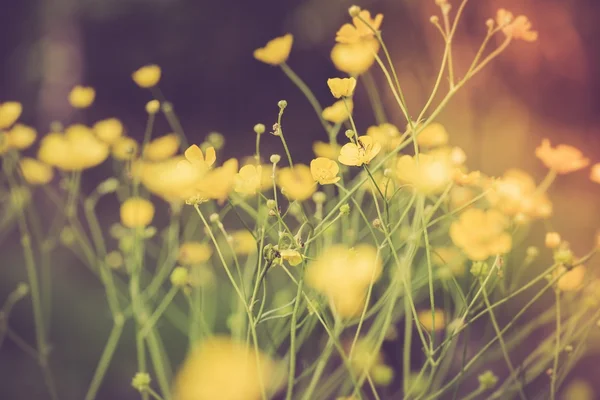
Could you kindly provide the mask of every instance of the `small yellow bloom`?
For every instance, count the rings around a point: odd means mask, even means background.
[[[458,219],[451,224],[449,234],[452,241],[458,247],[473,261],[483,261],[494,255],[507,253],[512,248],[512,237],[504,231],[508,225],[508,220],[498,210],[490,210],[486,211],[474,208],[470,208],[463,212]]]
[[[239,230],[231,233],[232,243],[233,248],[235,253],[239,255],[248,255],[257,252],[257,243],[255,239],[251,233],[247,230]]]
[[[545,246],[551,249],[557,248],[561,243],[561,238],[559,233],[557,232],[547,232],[545,238]]]
[[[379,50],[379,42],[374,38],[362,40],[359,42],[349,44],[337,43],[333,48],[330,55],[332,62],[337,69],[350,75],[357,76],[366,72],[375,63],[375,56]]]
[[[514,39],[521,39],[528,42],[536,41],[538,37],[538,31],[531,31],[531,23],[527,17],[523,15],[514,18],[512,13],[504,9],[499,9],[497,13],[496,20],[497,24],[502,27],[502,30],[505,35]]]
[[[427,309],[418,312],[417,315],[419,322],[424,326],[426,330],[431,331],[435,329],[436,331],[443,330],[446,325],[446,317],[444,311],[441,309],[435,309],[432,317],[431,309]]]
[[[196,145],[191,145],[185,152],[185,158],[190,165],[202,172],[206,172],[216,161],[216,153],[214,147],[208,147],[203,154],[201,149]]]
[[[163,198],[168,201],[183,201],[193,196],[196,192],[196,187],[206,172],[193,167],[183,156],[178,156],[159,162],[148,162],[138,161],[133,163],[132,168],[132,175],[136,178],[152,193]]]
[[[160,80],[161,76],[161,69],[158,65],[152,64],[141,67],[132,74],[132,78],[137,85],[142,88],[150,88],[156,86]]]
[[[591,167],[590,178],[593,182],[600,183],[600,163],[597,163]]]
[[[438,157],[428,154],[420,154],[418,158],[412,156],[404,155],[399,158],[396,164],[396,177],[401,184],[407,184],[411,186],[418,192],[426,195],[440,193],[450,184],[452,177],[452,170],[447,160],[442,157]]]
[[[316,190],[316,185],[309,167],[302,164],[296,164],[293,168],[289,167],[283,168],[277,173],[277,184],[282,190],[282,192],[288,199],[302,201],[309,199]]]
[[[563,390],[561,400],[592,400],[597,399],[596,393],[593,385],[589,382],[583,379],[575,378],[568,383]]]
[[[339,171],[339,165],[334,161],[330,159],[322,157],[318,157],[320,158],[313,159],[310,164],[310,169],[313,179],[322,185],[329,184],[333,184],[337,182],[341,179],[338,175]]]
[[[574,267],[559,278],[557,285],[558,289],[562,291],[577,291],[582,288],[585,280],[586,272],[586,267],[583,265],[579,265]],[[567,269],[564,267],[559,267],[556,271],[557,275],[562,273]]]
[[[369,10],[362,10],[357,17],[352,18],[353,24],[348,23],[343,25],[336,34],[336,42],[341,43],[355,43],[375,36],[375,32],[379,30],[383,19],[383,14],[378,14],[372,19]],[[366,23],[362,21],[366,21]]]
[[[421,146],[430,148],[442,146],[447,145],[449,136],[448,133],[443,125],[439,123],[431,123],[422,130],[417,136],[417,143]]]
[[[220,167],[208,171],[201,179],[197,185],[195,194],[187,201],[196,202],[203,202],[210,199],[217,200],[219,204],[222,204],[228,197],[234,186],[238,169],[238,160],[233,158],[228,160]]]
[[[342,164],[350,166],[361,166],[365,164],[369,164],[372,159],[381,151],[381,145],[377,142],[375,142],[371,136],[366,135],[358,137],[358,144],[352,142],[346,144],[341,148],[338,160]]]
[[[32,185],[38,185],[45,184],[51,181],[53,177],[54,173],[52,167],[33,158],[24,157],[20,160],[19,164],[22,175],[26,182]]]
[[[589,165],[589,159],[585,158],[580,150],[572,146],[560,144],[554,148],[552,148],[548,139],[544,139],[541,145],[535,151],[536,156],[550,169],[554,170],[559,174],[566,174],[584,168]]]
[[[45,163],[63,170],[70,171],[81,170],[93,167],[99,165],[108,157],[109,151],[109,146],[96,138],[91,128],[80,124],[75,124],[68,127],[63,134],[55,132],[47,135],[41,139],[38,154],[38,158]]]
[[[350,97],[353,95],[356,85],[356,80],[353,76],[349,78],[331,78],[327,80],[327,84],[333,96],[338,99],[342,97]]]
[[[187,265],[191,265],[204,263],[209,260],[212,254],[212,248],[209,244],[196,241],[188,241],[181,244],[179,250],[178,261],[182,264]]]
[[[344,105],[344,100],[340,100],[336,102],[332,105],[324,109],[322,113],[322,117],[326,120],[330,122],[337,123],[341,123],[345,121],[349,118],[352,113],[353,109],[353,101],[350,99],[346,99]]]
[[[289,34],[270,40],[265,47],[259,48],[254,51],[254,58],[265,63],[276,66],[286,62],[290,54],[293,42],[293,35]]]
[[[150,114],[156,114],[160,109],[160,103],[158,100],[154,99],[155,100],[152,100],[147,103],[145,108],[147,113]]]
[[[384,123],[377,126],[372,126],[368,128],[366,134],[374,139],[374,141],[381,144],[383,148],[389,151],[397,147],[400,143],[401,136],[399,131],[397,127],[388,123]]]
[[[94,101],[96,92],[94,88],[77,85],[70,92],[68,98],[69,102],[72,107],[82,109],[91,106]]]
[[[123,126],[120,120],[114,118],[110,118],[99,121],[94,124],[93,129],[97,137],[104,142],[108,144],[112,144],[123,135]]]
[[[179,137],[175,132],[161,137],[156,138],[146,145],[143,151],[143,159],[150,161],[163,161],[175,155],[179,148],[180,141]]]
[[[336,160],[339,154],[341,147],[337,143],[335,144],[326,143],[321,141],[315,141],[313,144],[313,151],[317,157],[322,157],[327,158],[332,160]]]
[[[236,192],[246,196],[254,195],[261,189],[262,179],[263,179],[262,168],[260,165],[256,166],[257,165],[248,164],[241,168],[236,176],[235,181],[235,190]]]
[[[154,205],[148,200],[138,197],[131,197],[121,204],[120,211],[121,222],[124,227],[132,228],[145,227],[151,223],[154,216]]]
[[[489,202],[505,214],[509,216],[515,216],[521,214],[529,218],[547,218],[552,212],[552,204],[545,193],[538,193],[535,182],[531,176],[522,170],[516,169],[508,169],[501,178],[494,182],[487,196]]]
[[[292,266],[296,266],[300,264],[302,262],[303,258],[301,254],[297,250],[289,249],[285,249],[280,251],[280,255],[282,260],[286,261]]]
[[[5,129],[11,126],[17,121],[20,116],[22,112],[22,106],[20,102],[8,101],[0,104],[0,129]]]
[[[15,124],[8,133],[9,144],[12,148],[20,150],[24,150],[30,147],[34,143],[37,136],[37,133],[35,129],[29,126],[21,124]]]
[[[121,136],[115,140],[112,144],[112,153],[113,157],[119,160],[129,160],[135,158],[138,152],[139,145],[135,140],[129,137]]]

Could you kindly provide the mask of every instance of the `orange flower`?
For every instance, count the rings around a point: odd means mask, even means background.
[[[544,139],[541,145],[536,150],[535,154],[548,168],[554,170],[559,174],[566,174],[586,167],[590,161],[584,157],[580,150],[572,146],[561,144],[552,149],[549,139]]]
[[[383,18],[383,14],[378,14],[372,19],[369,10],[362,10],[357,17],[352,18],[352,24],[344,24],[338,31],[336,35],[336,42],[341,43],[356,43],[365,39],[369,39],[375,35],[374,31],[378,31],[381,25]],[[366,23],[362,21],[366,21]]]
[[[590,178],[593,182],[600,183],[600,163],[596,163],[596,164],[592,166],[590,174]]]
[[[519,15],[518,17],[514,18],[512,13],[504,9],[498,9],[496,20],[499,26],[502,27],[502,30],[505,35],[514,39],[520,39],[529,42],[537,41],[538,36],[538,31],[531,31],[531,23],[527,17],[523,15]]]

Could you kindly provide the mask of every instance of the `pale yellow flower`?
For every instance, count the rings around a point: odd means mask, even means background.
[[[206,148],[205,153],[196,145],[192,145],[184,152],[186,161],[181,164],[188,164],[202,172],[206,172],[215,163],[216,159],[216,153],[214,147],[210,147]]]
[[[346,104],[344,104],[344,100],[340,100],[336,102],[332,105],[324,109],[322,113],[322,117],[326,120],[330,122],[337,123],[341,123],[345,121],[349,118],[352,113],[353,109],[353,101],[350,99],[345,99]]]
[[[175,155],[179,148],[180,141],[179,137],[175,132],[161,137],[156,138],[146,145],[143,151],[143,158],[148,161],[163,161]]]
[[[417,315],[419,321],[423,326],[426,330],[430,331],[434,330],[439,331],[444,329],[446,325],[446,317],[444,311],[441,309],[435,309],[432,317],[431,309],[427,309],[418,312]]]
[[[147,103],[145,108],[147,113],[150,114],[156,114],[160,109],[160,103],[158,100],[154,99],[155,100],[152,100]]]
[[[337,69],[350,75],[357,76],[366,72],[375,62],[375,56],[379,50],[379,42],[374,38],[362,40],[358,42],[349,44],[341,43],[337,43],[333,48],[330,55],[332,62]]]
[[[584,157],[581,151],[574,147],[562,144],[552,148],[548,139],[544,139],[541,145],[535,151],[536,156],[550,169],[555,171],[559,174],[566,174],[584,168],[589,165],[589,159]]]
[[[247,230],[239,230],[231,233],[232,243],[233,248],[236,254],[241,255],[248,255],[257,252],[257,243],[253,235]]]
[[[91,87],[88,87],[77,85],[70,92],[68,98],[69,102],[72,107],[82,109],[91,106],[94,101],[95,97],[95,89]]]
[[[596,163],[596,164],[592,166],[590,173],[590,178],[593,182],[600,183],[600,163]]]
[[[123,132],[123,126],[120,120],[113,118],[101,120],[94,124],[93,129],[97,137],[104,142],[110,144],[114,143],[122,136]]]
[[[327,158],[332,160],[336,160],[339,154],[341,147],[337,144],[332,144],[320,141],[315,141],[312,146],[314,154],[318,157],[322,157]]]
[[[333,96],[338,99],[342,97],[350,97],[353,95],[356,85],[356,80],[353,76],[349,78],[331,78],[327,80],[327,84]]]
[[[301,253],[296,250],[290,249],[284,249],[279,252],[282,260],[286,261],[292,266],[296,266],[298,265],[302,262],[303,258],[301,254]]]
[[[417,142],[420,146],[432,148],[447,145],[449,137],[448,133],[443,125],[439,123],[431,123],[424,128],[417,136]]]
[[[322,157],[317,158],[312,160],[310,164],[310,170],[314,180],[322,185],[329,184],[333,184],[337,182],[341,179],[338,175],[339,171],[339,165],[334,161],[330,159]]]
[[[557,248],[561,243],[561,237],[559,233],[557,232],[547,232],[545,238],[545,246],[551,249]]]
[[[15,124],[7,133],[10,147],[19,150],[24,150],[30,147],[34,143],[37,136],[37,133],[35,129],[29,126],[21,124]]]
[[[399,131],[397,127],[388,123],[384,123],[376,126],[370,126],[367,130],[366,134],[374,139],[375,142],[379,143],[382,147],[388,151],[395,149],[399,145],[401,144],[401,136]]]
[[[8,101],[0,104],[0,129],[5,129],[11,126],[17,121],[20,116],[22,112],[22,106],[20,102]]]
[[[159,162],[148,162],[138,161],[133,164],[132,169],[132,175],[139,180],[150,192],[170,201],[176,200],[183,201],[193,196],[196,192],[196,187],[204,175],[206,171],[195,168],[186,160],[182,156],[178,156]]]
[[[238,173],[238,163],[237,159],[233,158],[224,162],[223,166],[213,169],[212,169],[205,173],[195,188],[195,193],[187,201],[194,202],[203,202],[210,199],[217,200],[219,204],[222,204],[228,197],[234,187],[237,171]]]
[[[557,283],[557,287],[562,291],[577,291],[581,289],[585,281],[586,273],[586,267],[583,265],[579,265],[574,267],[570,270],[560,277]],[[556,275],[563,273],[567,269],[564,267],[559,267],[556,271]]]
[[[100,141],[93,133],[92,129],[84,125],[78,124],[69,126],[66,130],[64,134],[54,132],[47,135],[41,139],[37,157],[42,161],[50,165],[66,171],[82,170],[96,166],[100,164],[108,157],[109,151],[108,145]]]
[[[364,135],[357,138],[358,144],[353,142],[345,144],[341,149],[338,159],[339,162],[345,165],[352,166],[361,166],[370,163],[373,158],[381,151],[381,145],[370,136]]]
[[[154,216],[154,205],[148,200],[138,197],[131,197],[121,204],[120,211],[121,222],[124,227],[132,228],[145,227],[151,223]]]
[[[293,44],[293,36],[289,33],[285,35],[271,40],[265,46],[254,51],[254,58],[262,62],[272,65],[279,65],[287,61]]]
[[[512,168],[506,171],[502,177],[492,184],[492,190],[488,192],[487,198],[490,203],[508,216],[524,215],[528,218],[548,218],[552,212],[552,204],[545,193],[538,192],[535,182],[531,176],[522,170]]]
[[[302,201],[309,199],[316,190],[316,184],[313,178],[309,167],[302,164],[296,164],[293,168],[289,167],[280,169],[277,174],[277,184],[282,190],[282,192],[288,199]]]
[[[538,37],[538,31],[531,31],[531,23],[527,17],[523,15],[519,15],[518,17],[514,18],[512,13],[504,9],[499,9],[497,13],[496,20],[497,24],[502,27],[502,30],[505,35],[514,39],[521,39],[528,42],[536,41]]]
[[[142,67],[137,70],[132,74],[132,78],[137,85],[142,88],[150,88],[156,86],[160,80],[161,76],[161,68],[157,65],[153,64],[151,65],[147,65]]]
[[[383,14],[378,14],[372,19],[369,10],[362,10],[357,17],[352,18],[353,24],[348,23],[343,25],[336,34],[336,42],[341,43],[355,43],[375,36],[375,31],[379,31],[383,18]],[[366,23],[362,21],[366,21]]]
[[[418,161],[416,156],[403,155],[397,160],[396,167],[396,177],[401,184],[407,184],[411,186],[418,192],[426,195],[440,193],[449,185],[452,179],[452,169],[445,157],[438,157],[428,154],[419,154]]]
[[[178,261],[182,264],[187,265],[191,265],[204,263],[209,260],[213,252],[212,248],[209,244],[196,241],[188,241],[181,244],[179,248]]]
[[[137,142],[133,139],[129,137],[121,136],[116,139],[112,144],[111,148],[113,157],[119,160],[129,160],[135,158],[137,155],[139,146]]]
[[[262,171],[262,166],[258,165],[259,166],[249,164],[240,168],[240,169],[235,179],[235,190],[236,192],[246,196],[255,195],[261,188],[262,180],[263,176]]]
[[[596,393],[593,385],[589,382],[583,379],[579,378],[575,378],[568,383],[562,391],[562,395],[559,400],[592,400],[597,399]]]
[[[19,166],[24,179],[28,183],[32,185],[38,185],[45,184],[51,181],[54,175],[54,172],[51,166],[48,165],[33,158],[25,157],[19,161]]]

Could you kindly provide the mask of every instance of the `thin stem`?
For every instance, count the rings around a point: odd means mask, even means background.
[[[550,390],[550,396],[551,400],[556,400],[557,376],[558,364],[560,352],[561,321],[560,293],[559,289],[555,289],[556,309],[556,338],[554,352],[554,357],[551,377]]]

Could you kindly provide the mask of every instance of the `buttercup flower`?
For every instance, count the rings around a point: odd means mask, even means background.
[[[179,248],[178,260],[181,264],[188,265],[200,264],[205,262],[209,260],[212,254],[212,248],[209,244],[196,241],[188,241],[181,244]]]
[[[67,171],[81,170],[93,167],[100,164],[108,157],[109,151],[108,145],[98,140],[89,127],[80,124],[76,124],[68,127],[63,134],[55,132],[47,135],[41,139],[38,154],[38,158],[45,163]]]
[[[362,10],[357,17],[352,18],[353,24],[348,23],[343,25],[336,34],[336,42],[341,43],[355,43],[375,36],[375,31],[379,31],[383,18],[383,14],[378,14],[372,19],[369,10]],[[363,19],[366,23],[362,21]]]
[[[193,167],[190,163],[181,156],[177,156],[160,162],[149,162],[137,161],[132,166],[132,175],[136,178],[152,193],[163,198],[168,201],[172,201],[176,200],[183,201],[193,196],[196,192],[196,187],[206,172]]]
[[[9,145],[12,148],[20,150],[24,150],[30,147],[34,142],[37,136],[37,133],[35,129],[29,126],[21,124],[15,124],[11,129],[11,130],[7,132]]]
[[[598,164],[593,165],[590,172],[590,178],[593,182],[600,183],[600,163],[596,163]]]
[[[424,326],[426,330],[431,331],[434,329],[437,331],[445,329],[446,323],[446,317],[444,311],[441,309],[436,309],[435,308],[433,318],[432,315],[431,309],[425,309],[427,310],[422,310],[417,313],[418,321]]]
[[[26,157],[19,160],[19,166],[24,179],[28,183],[32,185],[38,185],[45,184],[51,181],[53,177],[54,173],[52,167],[33,158]]]
[[[152,203],[145,199],[137,197],[132,197],[124,201],[120,208],[120,216],[122,225],[129,228],[145,227],[151,223],[154,216],[154,207]]]
[[[121,136],[116,139],[112,144],[112,149],[111,147],[113,157],[119,160],[129,160],[135,158],[137,154],[139,146],[137,142],[133,138]]]
[[[293,42],[293,35],[289,34],[273,39],[266,44],[266,46],[255,50],[253,56],[259,61],[275,66],[286,62],[289,56]]]
[[[332,94],[335,98],[348,97],[352,96],[356,86],[356,79],[352,77],[348,78],[331,78],[327,80],[327,84]]]
[[[287,261],[291,266],[295,266],[299,265],[302,261],[303,257],[302,256],[297,250],[289,249],[285,249],[280,251],[280,255],[282,260]]]
[[[169,158],[176,154],[179,148],[180,140],[178,135],[174,133],[156,138],[146,145],[143,151],[143,159],[150,161],[161,161]]]
[[[546,247],[553,249],[558,247],[561,243],[561,238],[559,233],[557,232],[547,232],[545,238],[545,243]]]
[[[431,123],[424,128],[417,136],[417,142],[420,146],[432,148],[447,145],[449,136],[448,133],[442,124],[438,123]]]
[[[438,157],[428,154],[420,154],[418,160],[414,156],[404,155],[397,160],[396,167],[396,177],[401,184],[407,184],[413,187],[417,192],[428,195],[442,192],[448,185],[452,178],[452,170],[447,160],[443,157]]]
[[[241,255],[248,255],[253,253],[257,251],[257,243],[255,239],[252,235],[248,230],[239,230],[231,233],[232,243],[233,248],[236,254]]]
[[[341,123],[345,121],[349,118],[352,113],[353,109],[353,101],[350,99],[346,99],[344,105],[344,100],[340,100],[336,102],[332,105],[324,109],[322,113],[322,117],[326,120],[330,122],[337,123]]]
[[[204,155],[202,151],[197,145],[192,145],[184,153],[187,165],[189,164],[202,172],[206,172],[216,161],[216,153],[214,147],[210,147],[206,148]]]
[[[113,118],[109,118],[96,122],[93,127],[94,132],[99,139],[108,144],[113,144],[122,136],[123,132],[123,126],[120,120]]]
[[[514,18],[512,13],[504,9],[499,9],[497,13],[496,21],[498,25],[503,27],[502,30],[505,35],[514,39],[521,39],[528,42],[536,41],[538,37],[538,32],[531,30],[531,23],[527,17],[523,15]]]
[[[589,159],[585,158],[580,150],[572,146],[561,144],[552,149],[549,139],[544,139],[539,147],[535,151],[536,156],[550,169],[554,170],[559,174],[566,174],[586,167],[589,163]]]
[[[283,168],[278,171],[277,178],[277,184],[282,189],[282,193],[290,200],[304,201],[310,198],[316,190],[316,185],[309,167],[302,164],[296,164],[293,168],[289,167]]]
[[[498,210],[490,210],[486,211],[474,208],[470,208],[463,212],[458,219],[451,224],[449,234],[452,241],[459,248],[473,261],[483,261],[494,255],[507,253],[512,248],[512,237],[504,231],[508,225],[508,220]]]
[[[523,215],[529,218],[546,218],[550,216],[552,212],[552,205],[546,194],[538,192],[536,186],[535,182],[531,176],[522,170],[512,168],[506,171],[502,177],[493,183],[492,190],[488,193],[487,198],[493,206],[509,216]]]
[[[5,129],[11,126],[17,121],[20,116],[22,112],[22,106],[20,102],[8,101],[0,104],[0,129]]]
[[[322,157],[327,158],[332,160],[336,160],[339,154],[341,147],[337,143],[335,144],[326,143],[321,141],[315,141],[312,146],[314,154],[318,157]]]
[[[146,104],[145,109],[148,114],[156,114],[160,109],[160,102],[157,100],[155,99],[150,101]]]
[[[562,291],[576,291],[582,288],[585,279],[586,271],[586,267],[583,265],[579,265],[574,267],[569,271],[565,273],[559,279],[557,283],[557,288]],[[566,271],[566,267],[558,267],[555,273],[558,275]]]
[[[341,148],[338,160],[342,164],[350,166],[361,166],[365,164],[369,164],[372,159],[381,151],[381,145],[374,141],[372,137],[366,135],[358,137],[358,144],[352,142],[346,144]]]
[[[330,159],[322,157],[318,157],[320,158],[313,159],[310,164],[310,169],[313,179],[322,185],[328,184],[332,184],[338,182],[341,178],[337,175],[339,172],[339,165],[334,161]]]
[[[263,176],[262,172],[262,168],[260,165],[256,166],[257,165],[248,164],[241,168],[236,176],[235,181],[235,191],[243,195],[255,195],[261,188],[262,180]]]
[[[150,88],[156,86],[160,80],[161,76],[161,68],[157,65],[153,64],[151,65],[147,65],[142,67],[137,70],[132,74],[132,78],[137,85],[142,88]]]
[[[375,62],[375,56],[379,50],[379,42],[374,38],[364,39],[358,42],[349,44],[343,43],[337,43],[333,48],[330,55],[332,62],[337,69],[350,75],[357,76],[362,74],[368,70]]]
[[[177,374],[174,385],[174,398],[178,400],[259,400],[262,396],[261,381],[264,385],[267,393],[271,391],[275,374],[275,363],[267,356],[260,352],[257,357],[253,348],[224,336],[217,336],[205,339],[190,352]],[[235,377],[235,381],[232,385],[231,377]]]
[[[400,143],[400,133],[397,127],[388,123],[384,123],[377,126],[372,126],[368,128],[366,134],[371,137],[385,149],[389,151],[397,147]]]
[[[72,107],[81,109],[89,107],[93,102],[95,98],[95,92],[94,88],[77,85],[70,92],[68,98],[69,102]]]
[[[233,158],[228,160],[220,167],[210,170],[201,178],[200,182],[196,185],[195,192],[187,201],[194,203],[206,201],[210,199],[217,200],[221,204],[226,200],[233,188],[235,183],[236,175],[238,171],[238,160]]]

